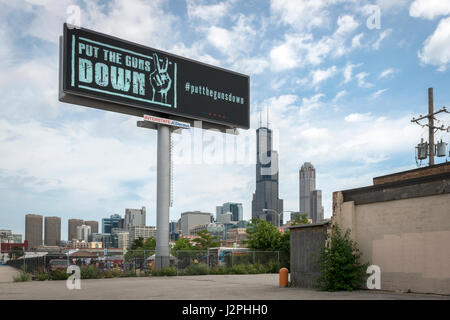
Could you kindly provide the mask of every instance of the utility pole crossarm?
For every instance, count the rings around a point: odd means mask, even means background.
[[[443,112],[450,113],[444,105],[440,110],[434,111],[434,105],[433,88],[428,88],[428,114],[425,115],[421,115],[417,118],[412,118],[411,122],[413,122],[423,127],[428,127],[429,140],[428,147],[428,152],[429,164],[430,166],[434,165],[435,150],[434,135],[438,130],[450,132],[450,126],[446,128],[442,125],[443,126],[438,127],[434,125],[434,121],[436,120],[435,115]],[[423,119],[428,119],[428,124],[422,124],[418,121],[425,120]],[[425,158],[420,158],[420,154],[419,149],[423,143],[418,145],[419,159],[423,159]]]

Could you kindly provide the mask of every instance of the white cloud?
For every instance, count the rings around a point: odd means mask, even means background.
[[[212,26],[206,29],[206,38],[213,46],[224,54],[227,55],[229,59],[234,61],[242,54],[251,50],[255,41],[255,37],[259,33],[252,27],[252,19],[242,14],[239,14],[236,23],[231,28],[227,28]]]
[[[333,101],[334,103],[338,101],[341,98],[348,94],[349,93],[345,90],[340,90],[342,91],[339,91],[333,99]]]
[[[324,97],[324,94],[320,93],[317,94],[309,98],[305,97],[302,98],[302,103],[299,109],[299,114],[300,116],[304,116],[316,109],[317,109],[322,106],[322,102],[319,100]]]
[[[397,72],[396,69],[392,68],[389,68],[381,72],[379,76],[377,77],[380,79],[387,78],[393,75]]]
[[[220,65],[220,61],[208,54],[204,47],[200,42],[196,42],[189,47],[187,47],[183,42],[177,42],[170,50],[170,52],[185,57],[209,64],[214,65]]]
[[[361,40],[364,35],[364,33],[360,33],[358,34],[352,38],[352,42],[351,47],[353,48],[357,48],[361,46]]]
[[[337,72],[337,67],[335,66],[333,66],[327,69],[319,69],[311,71],[312,83],[312,85],[317,85],[331,77],[333,77]]]
[[[427,38],[421,51],[419,51],[418,55],[422,63],[437,66],[439,71],[445,71],[450,61],[450,17],[441,20],[439,24],[433,34]]]
[[[358,82],[358,86],[364,88],[368,88],[373,87],[373,84],[368,82],[367,83],[365,79],[369,76],[369,73],[365,72],[360,72],[362,73],[358,73],[356,76]]]
[[[90,1],[83,1],[81,7],[81,26],[132,41],[153,46],[164,48],[169,39],[173,39],[176,34],[172,27],[176,19],[172,14],[165,12],[162,8],[163,2],[159,0],[114,0],[106,3]],[[52,0],[48,1],[33,1],[32,11],[34,16],[29,23],[27,28],[26,33],[30,35],[53,43],[57,43],[60,35],[62,34],[62,25],[70,15],[66,11],[69,6],[81,4],[74,0]]]
[[[274,16],[274,20],[279,18],[282,23],[287,24],[293,27],[297,30],[301,31],[305,29],[309,30],[313,28],[323,26],[328,20],[329,13],[326,9],[327,1],[323,0],[300,0],[296,1],[284,0],[271,0],[270,5],[270,9]]]
[[[238,59],[233,65],[233,69],[238,72],[240,72],[246,74],[253,74],[253,75],[262,73],[263,72],[267,69],[269,65],[269,61],[265,58],[261,57],[255,57],[253,58],[248,58]]]
[[[393,10],[394,9],[400,8],[409,4],[410,0],[377,0],[376,3],[376,4],[380,6],[383,12],[386,14]]]
[[[372,117],[371,113],[363,113],[365,114],[357,113],[353,113],[346,116],[344,120],[347,122],[353,123],[356,122],[360,122],[367,121],[372,119]]]
[[[409,13],[413,17],[417,18],[434,19],[434,18],[442,15],[446,15],[450,14],[450,1],[444,0],[416,0],[411,4]]]
[[[228,12],[230,8],[231,1],[227,1],[221,2],[214,4],[204,4],[204,1],[192,0],[187,0],[187,12],[189,19],[194,20],[197,24],[199,19],[203,20],[211,24],[215,24],[219,22]]]
[[[389,36],[392,31],[392,29],[385,29],[387,30],[382,31],[379,36],[377,40],[374,42],[372,46],[375,50],[379,50],[380,46],[382,41]]]
[[[371,98],[374,99],[378,98],[380,96],[389,89],[381,89],[379,90],[378,90],[371,95]]]
[[[337,31],[336,29],[336,34],[339,35],[345,35],[349,33],[351,33],[355,31],[359,25],[359,23],[355,20],[353,16],[347,15],[343,15],[345,16],[339,16],[337,21],[338,27]]]
[[[359,67],[363,64],[356,64],[356,65],[351,63],[347,63],[343,70],[344,80],[344,84],[345,84],[351,81],[353,72],[353,69],[357,67]]]
[[[309,65],[315,66],[320,64],[330,55],[335,58],[340,57],[350,52],[358,46],[346,46],[347,39],[351,36],[358,26],[358,24],[352,16],[346,15],[338,17],[336,31],[331,35],[326,35],[315,41],[313,35],[309,33],[286,33],[284,40],[281,44],[277,44],[270,50],[271,66],[272,71],[281,71]]]

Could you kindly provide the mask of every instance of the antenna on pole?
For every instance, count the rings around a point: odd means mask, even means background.
[[[260,109],[259,112],[259,129],[262,125],[262,114],[261,107],[258,109]]]
[[[267,107],[267,127],[269,130],[269,123],[270,125],[269,118],[269,104]]]

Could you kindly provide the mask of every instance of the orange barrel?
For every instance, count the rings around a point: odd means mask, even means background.
[[[288,285],[288,269],[286,268],[281,268],[279,272],[279,286],[282,287],[287,287]]]

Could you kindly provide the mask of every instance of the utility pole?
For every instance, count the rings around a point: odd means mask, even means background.
[[[428,114],[423,116],[421,114],[418,119],[413,118],[411,121],[416,123],[423,127],[428,126],[429,140],[429,164],[430,166],[434,165],[435,148],[434,137],[435,130],[449,131],[450,127],[444,129],[444,124],[440,127],[435,127],[434,125],[435,115],[442,112],[449,113],[445,107],[435,112],[434,111],[434,105],[433,88],[428,88]],[[418,122],[428,117],[428,124],[423,125]]]
[[[433,114],[434,110],[433,97],[433,88],[428,88],[428,116],[429,136],[429,166],[434,165],[434,121]]]

